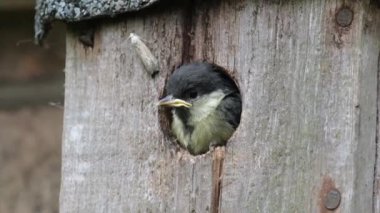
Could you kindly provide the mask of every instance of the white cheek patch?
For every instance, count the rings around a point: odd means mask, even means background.
[[[212,113],[213,113],[225,96],[225,95],[221,90],[217,90],[217,91],[211,93],[203,96],[193,102],[193,106],[190,108],[191,118],[189,121],[190,126],[191,125],[195,125],[206,118]]]

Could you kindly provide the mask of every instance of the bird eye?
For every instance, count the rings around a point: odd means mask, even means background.
[[[189,97],[192,99],[196,98],[197,96],[197,92],[196,91],[192,91],[189,93]]]

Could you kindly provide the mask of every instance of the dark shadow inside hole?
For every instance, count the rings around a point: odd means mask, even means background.
[[[172,75],[168,76],[161,99],[165,97],[165,100],[159,108],[159,120],[163,134],[169,138],[174,138],[180,146],[188,151],[193,155],[203,154],[209,151],[209,146],[224,146],[237,128],[240,122],[242,107],[241,95],[238,85],[226,69],[214,64],[202,62],[196,62],[181,66],[172,72]],[[173,117],[176,117],[176,125],[173,125]],[[169,95],[171,96],[170,102],[166,100]],[[177,125],[180,120],[181,125]]]

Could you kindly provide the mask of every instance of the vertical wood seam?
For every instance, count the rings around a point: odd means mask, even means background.
[[[211,212],[214,213],[219,213],[220,211],[220,204],[222,192],[222,181],[223,167],[225,155],[225,148],[224,146],[222,147],[217,147],[215,148],[213,153],[212,172],[212,184],[211,205]]]
[[[192,174],[191,181],[191,186],[190,199],[189,212],[194,213],[196,208],[196,186],[197,188],[195,181],[196,183],[195,176],[195,164],[192,165],[192,169],[191,176]]]
[[[373,187],[372,208],[372,212],[375,212],[376,208],[377,188],[378,187],[377,180],[377,173],[378,169],[377,165],[378,155],[379,148],[378,150],[379,140],[379,108],[380,92],[379,94],[380,88],[380,83],[379,85],[380,77],[380,51],[378,55],[377,70],[377,85],[376,110],[376,127],[375,146],[375,159],[374,168]]]
[[[183,17],[183,22],[182,43],[182,64],[189,63],[191,60],[193,56],[193,52],[194,52],[191,47],[192,37],[193,20],[196,6],[194,1],[190,0],[184,10]]]

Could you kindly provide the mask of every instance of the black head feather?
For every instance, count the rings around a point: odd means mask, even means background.
[[[208,94],[219,89],[229,93],[234,92],[238,92],[238,89],[234,82],[223,72],[221,68],[211,64],[207,63],[194,63],[190,64],[184,65],[174,71],[168,82],[167,89],[167,93],[172,95],[176,98],[187,100],[206,94]]]

